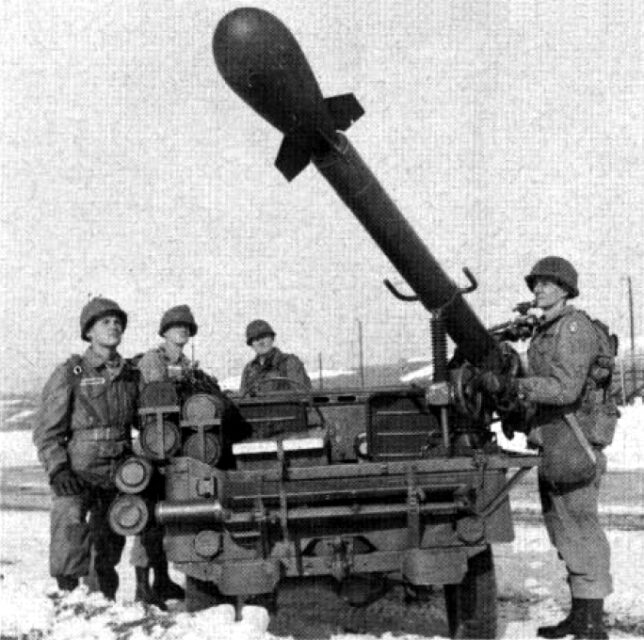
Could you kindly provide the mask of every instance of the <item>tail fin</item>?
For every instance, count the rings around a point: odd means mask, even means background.
[[[354,94],[350,93],[331,97],[323,99],[333,120],[336,131],[337,130],[345,131],[366,112],[358,101]]]
[[[292,180],[309,164],[313,151],[313,142],[312,137],[317,138],[318,136],[326,140],[331,146],[334,142],[331,138],[335,130],[345,131],[358,119],[364,114],[364,110],[353,94],[344,94],[324,99],[324,103],[327,108],[333,124],[333,130],[326,131],[318,128],[314,134],[300,129],[294,129],[285,136],[280,147],[275,163],[276,168],[281,172],[288,181]]]
[[[275,163],[276,168],[281,172],[288,181],[293,180],[310,162],[312,151],[309,145],[303,145],[300,137],[295,134],[290,134],[285,136],[280,147]]]

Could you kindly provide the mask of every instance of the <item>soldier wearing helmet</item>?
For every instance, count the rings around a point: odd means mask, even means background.
[[[121,357],[117,350],[127,323],[127,315],[114,300],[96,296],[83,307],[80,317],[80,336],[91,344],[83,355],[74,355],[56,369],[44,387],[33,438],[38,451],[38,456],[48,475],[53,494],[51,512],[50,571],[61,590],[71,590],[78,586],[79,578],[89,575],[90,559],[93,555],[93,575],[98,587],[108,599],[114,599],[119,580],[115,568],[119,561],[125,540],[108,526],[107,510],[117,491],[113,483],[114,471],[130,450],[131,427],[135,419],[138,390],[138,373],[132,365]]]
[[[276,334],[269,323],[264,320],[258,319],[250,322],[246,329],[246,344],[252,348],[256,355],[254,359],[247,363],[243,370],[240,387],[241,393],[254,395],[272,391],[285,390],[310,390],[312,387],[310,379],[301,360],[296,355],[284,353],[274,346]]]
[[[142,382],[147,384],[154,381],[179,380],[185,378],[190,369],[190,361],[183,352],[189,340],[197,334],[198,326],[189,305],[177,305],[164,312],[161,319],[158,334],[163,338],[163,342],[157,347],[150,350],[143,355],[138,365],[142,378]]]
[[[185,381],[191,376],[192,364],[183,352],[190,339],[196,335],[198,327],[189,305],[176,305],[164,312],[161,318],[158,333],[163,339],[162,343],[144,354],[138,364],[142,386],[154,382],[171,381],[180,382]],[[163,528],[159,526],[152,526],[139,536],[135,537],[130,560],[135,569],[136,584],[135,591],[135,600],[154,605],[166,610],[165,599],[183,599],[184,591],[180,586],[172,581],[169,575],[167,558],[163,546]],[[150,568],[154,573],[153,582],[150,586]]]
[[[570,615],[556,625],[540,627],[537,635],[547,638],[560,638],[572,633],[577,638],[607,638],[602,616],[603,599],[612,592],[609,545],[598,519],[598,499],[600,479],[606,467],[606,459],[601,450],[606,441],[598,437],[599,401],[590,374],[599,352],[598,335],[592,320],[582,311],[569,304],[568,300],[578,296],[578,275],[572,264],[561,257],[549,256],[538,261],[525,279],[543,315],[529,346],[527,376],[514,381],[515,392],[530,408],[529,442],[542,451],[543,459],[539,471],[539,487],[545,523],[551,540],[566,565],[572,600]]]

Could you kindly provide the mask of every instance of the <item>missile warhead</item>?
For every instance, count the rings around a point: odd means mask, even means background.
[[[285,25],[269,12],[255,8],[239,8],[227,14],[217,25],[213,39],[213,52],[217,68],[228,85],[251,107],[285,135],[275,163],[286,178],[290,181],[307,166],[312,156],[324,153],[338,143],[337,131],[346,129],[365,112],[353,94],[345,94],[324,99],[313,73],[297,41]]]

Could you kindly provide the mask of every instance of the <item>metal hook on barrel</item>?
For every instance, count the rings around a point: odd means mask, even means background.
[[[401,293],[389,279],[384,279],[383,282],[389,291],[398,299],[404,302],[415,302],[419,300],[418,296]],[[467,287],[457,287],[457,293],[464,294],[470,293],[478,288],[478,282],[468,267],[463,267],[462,271],[470,283]],[[452,301],[451,299],[447,304]]]
[[[404,302],[415,302],[419,300],[418,295],[409,295],[401,293],[389,279],[384,279],[383,281],[385,285],[392,294],[398,299]]]
[[[461,269],[468,280],[469,280],[470,284],[469,286],[463,288],[459,288],[459,293],[464,294],[470,293],[478,288],[478,282],[475,277],[467,266],[466,266]]]

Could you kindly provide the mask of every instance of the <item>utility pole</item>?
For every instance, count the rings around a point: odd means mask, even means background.
[[[357,320],[358,333],[359,351],[359,370],[361,387],[365,387],[364,362],[363,339],[363,325],[361,320]]]
[[[630,332],[631,352],[631,370],[632,392],[634,394],[637,388],[637,374],[635,362],[635,340],[634,317],[634,311],[632,287],[632,282],[630,274],[627,278],[629,309]]]
[[[322,358],[322,352],[319,352],[318,356],[319,376],[319,389],[322,390],[323,388]]]

